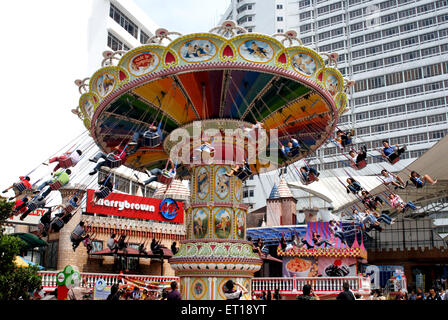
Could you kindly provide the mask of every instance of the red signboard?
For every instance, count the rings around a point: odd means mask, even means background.
[[[184,219],[184,203],[175,201],[171,199],[159,199],[135,196],[126,194],[113,193],[109,194],[106,198],[93,201],[94,190],[88,190],[87,197],[86,212],[99,214],[120,216],[122,217],[170,222],[175,223],[183,223]]]

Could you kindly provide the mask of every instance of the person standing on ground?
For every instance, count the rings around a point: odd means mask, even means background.
[[[313,292],[311,285],[307,284],[303,286],[302,291],[302,295],[297,296],[297,300],[320,300],[318,296]]]
[[[171,286],[171,290],[167,295],[167,300],[182,300],[180,292],[177,289],[177,283],[176,281],[172,281],[170,285]]]
[[[241,284],[231,281],[233,280],[228,280],[224,285],[226,289],[225,288],[224,294],[227,300],[239,300],[243,294],[247,293],[248,291]],[[237,286],[242,290],[236,289],[235,289],[235,286]]]
[[[336,299],[339,300],[346,300],[350,301],[352,300],[356,300],[354,295],[352,291],[350,290],[350,286],[348,282],[344,282],[343,285],[343,291],[339,293],[339,294]]]

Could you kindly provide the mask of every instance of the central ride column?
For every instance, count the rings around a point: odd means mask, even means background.
[[[220,159],[220,152],[215,152],[214,158],[207,164],[202,163],[191,166],[190,205],[186,211],[187,240],[181,241],[179,252],[168,261],[180,279],[180,288],[183,299],[188,300],[225,300],[223,286],[230,279],[241,284],[247,289],[248,293],[243,295],[240,299],[251,300],[251,280],[255,272],[261,268],[262,261],[252,249],[252,243],[246,240],[246,218],[248,205],[242,203],[242,182],[239,177],[225,175],[231,171],[231,165]],[[227,143],[223,145],[223,149],[236,147]],[[215,148],[220,148],[219,143],[214,143]]]

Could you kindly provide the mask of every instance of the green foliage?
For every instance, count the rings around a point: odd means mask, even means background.
[[[36,266],[25,267],[17,267],[14,261],[16,256],[20,253],[20,248],[25,244],[22,240],[14,236],[4,234],[0,234],[0,300],[16,300],[21,297],[24,299],[29,299],[29,293],[40,287],[41,283],[41,276],[37,275],[38,269]]]
[[[13,202],[9,202],[3,199],[1,200],[0,201],[0,224],[3,224],[11,215],[12,208],[14,205],[14,203]],[[1,230],[0,232],[2,232]]]

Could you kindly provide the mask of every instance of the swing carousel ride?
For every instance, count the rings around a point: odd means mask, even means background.
[[[158,128],[157,132],[150,136],[143,135],[137,149],[129,153],[123,165],[138,171],[164,167],[166,162],[174,163],[179,177],[190,180],[191,201],[186,211],[187,240],[182,241],[179,251],[169,262],[181,279],[181,292],[184,299],[224,299],[222,288],[225,282],[231,279],[244,285],[249,291],[243,298],[250,299],[250,279],[261,266],[261,260],[252,250],[251,242],[245,240],[245,223],[248,206],[242,203],[242,181],[245,177],[228,174],[236,165],[247,166],[246,176],[266,172],[287,166],[308,156],[326,142],[334,131],[339,117],[345,110],[347,97],[345,91],[353,83],[344,79],[337,69],[337,54],[318,53],[302,45],[294,31],[270,36],[248,32],[231,21],[227,21],[209,32],[183,35],[160,28],[147,44],[128,51],[105,52],[102,67],[89,78],[77,82],[81,95],[78,108],[74,111],[80,118],[101,150],[108,153],[120,145],[135,148],[129,145],[135,132],[144,131],[151,125]],[[294,138],[299,142],[286,153],[281,152]],[[237,133],[229,137],[225,132]]]

